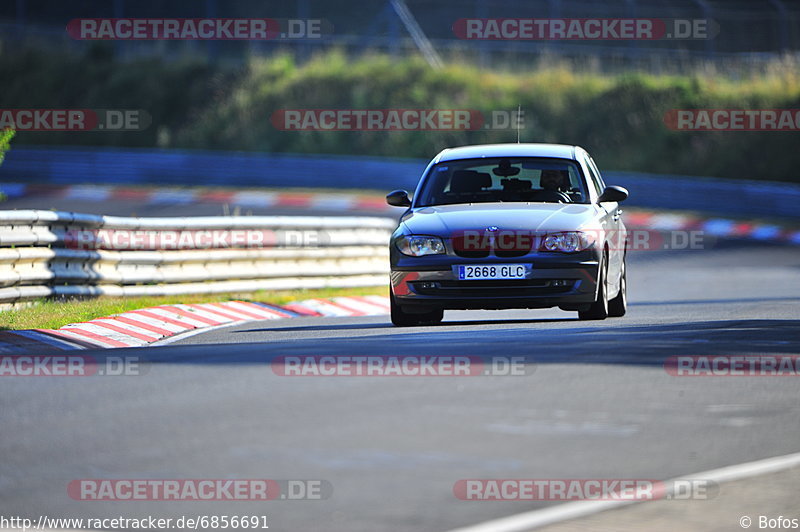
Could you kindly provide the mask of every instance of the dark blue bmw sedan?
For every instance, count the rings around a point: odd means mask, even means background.
[[[442,151],[428,164],[411,201],[406,191],[398,190],[387,195],[388,204],[406,208],[390,241],[391,279],[391,319],[396,326],[440,323],[445,309],[502,309],[558,307],[566,311],[577,311],[581,320],[623,316],[626,310],[626,264],[627,234],[618,204],[629,196],[623,187],[606,186],[591,156],[579,146],[547,144],[501,144],[460,147]]]

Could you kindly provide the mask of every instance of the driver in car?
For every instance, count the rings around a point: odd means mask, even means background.
[[[559,170],[542,170],[540,180],[540,184],[543,189],[561,192],[565,191],[564,174]]]
[[[565,182],[565,176],[561,171],[547,169],[541,171],[540,184],[543,190],[539,193],[537,197],[540,201],[549,202],[570,203],[571,199],[564,191],[569,189],[569,184]]]

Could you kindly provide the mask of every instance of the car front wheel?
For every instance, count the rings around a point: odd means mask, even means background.
[[[609,311],[608,315],[611,317],[621,317],[626,314],[627,304],[627,294],[626,267],[625,260],[623,257],[622,268],[619,284],[620,287],[618,295],[609,301]]]
[[[604,254],[602,263],[598,271],[598,289],[596,301],[585,311],[579,311],[579,320],[605,320],[609,315],[609,306],[607,284],[608,262],[607,256]]]
[[[401,306],[397,303],[393,294],[390,294],[390,299],[391,321],[396,326],[403,327],[423,325],[432,325],[440,323],[443,318],[443,309],[436,309],[428,312],[420,313],[407,313],[402,310]]]

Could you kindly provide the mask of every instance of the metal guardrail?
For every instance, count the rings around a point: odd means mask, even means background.
[[[129,218],[34,210],[0,211],[0,304],[54,296],[127,296],[213,293],[242,291],[357,286],[375,286],[387,283],[388,251],[386,244],[394,226],[392,219],[369,217],[316,217],[248,216],[166,218]]]

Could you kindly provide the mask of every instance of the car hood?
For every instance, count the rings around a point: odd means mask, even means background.
[[[408,234],[420,234],[448,236],[458,231],[471,230],[484,231],[487,227],[494,226],[500,230],[548,232],[576,230],[592,224],[596,219],[599,209],[596,205],[579,204],[530,203],[489,203],[485,204],[463,204],[416,208],[401,220]]]

